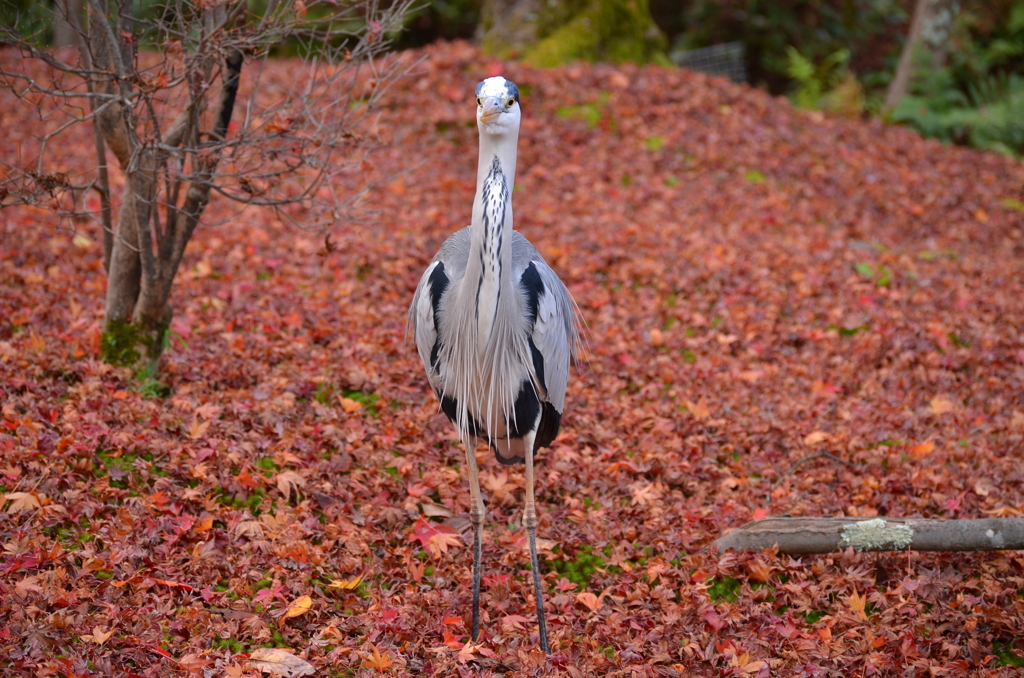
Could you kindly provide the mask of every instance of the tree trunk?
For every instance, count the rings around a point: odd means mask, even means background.
[[[83,5],[82,0],[57,0],[54,9],[53,36],[53,43],[55,47],[69,47],[77,45],[78,37],[76,27],[79,23],[78,19],[81,15]]]
[[[208,202],[218,158],[217,150],[191,153],[191,173],[182,205],[174,205],[181,179],[171,187],[166,179],[161,191],[161,172],[171,148],[177,147],[190,132],[189,123],[198,119],[191,107],[199,107],[204,98],[194,99],[159,140],[159,151],[150,143],[144,144],[138,139],[131,108],[119,105],[108,106],[97,120],[103,139],[117,157],[125,176],[124,194],[109,259],[106,312],[101,340],[102,357],[109,363],[133,368],[137,373],[156,373],[173,314],[169,301],[173,282],[185,249]],[[99,0],[90,0],[90,50],[97,67],[118,76],[96,79],[93,89],[111,94],[116,86],[126,96],[134,67],[134,48],[115,33]],[[227,55],[218,105],[213,116],[213,128],[205,132],[212,147],[224,139],[233,112],[244,55],[236,48]],[[227,13],[222,6],[209,14],[206,28],[210,36],[223,29]],[[119,0],[118,22],[128,23],[131,15],[131,0]],[[211,63],[204,80],[209,83]],[[200,130],[190,129],[198,138]]]
[[[971,551],[1024,549],[1024,518],[998,518],[966,520],[946,520],[911,518],[829,518],[773,517],[751,522],[726,534],[714,543],[718,550],[756,551],[777,546],[780,553],[791,555],[827,553],[851,547],[858,551],[900,551],[910,549],[920,551]]]
[[[912,20],[902,52],[897,70],[887,92],[885,103],[886,108],[893,109],[908,92],[914,73],[916,49],[923,46],[930,56],[930,65],[933,70],[945,66],[946,51],[948,40],[953,23],[960,9],[960,0],[917,0]]]

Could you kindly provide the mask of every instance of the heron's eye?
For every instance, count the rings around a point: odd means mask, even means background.
[[[482,98],[478,97],[476,98],[476,102],[478,106],[482,106]]]
[[[515,98],[509,98],[506,102],[506,106],[507,108],[511,108],[515,102]]]

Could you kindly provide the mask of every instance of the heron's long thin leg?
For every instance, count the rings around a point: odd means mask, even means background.
[[[473,438],[469,438],[465,445],[469,479],[471,502],[470,516],[474,531],[473,559],[472,612],[472,640],[477,642],[479,635],[480,587],[481,582],[482,548],[481,541],[485,510],[480,491],[478,469],[475,451],[477,440]]]
[[[534,476],[533,453],[535,438],[535,433],[531,433],[524,436],[526,454],[525,491],[525,500],[524,521],[527,529],[529,544],[538,622],[540,645],[545,654],[549,653],[544,607],[536,542],[537,518],[534,494]]]

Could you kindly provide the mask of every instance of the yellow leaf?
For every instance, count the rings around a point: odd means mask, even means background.
[[[213,517],[209,515],[202,519],[192,528],[195,533],[201,533],[207,531],[211,529],[213,524]]]
[[[376,646],[371,643],[372,655],[364,659],[363,666],[367,668],[372,668],[382,673],[394,663],[386,653],[381,654]]]
[[[866,597],[861,595],[855,590],[847,599],[851,609],[858,614],[858,617],[863,620],[867,620],[868,618],[865,612],[866,601]]]
[[[12,503],[8,510],[9,514],[25,510],[31,510],[41,508],[41,502],[39,496],[29,492],[11,492],[3,495],[3,504],[10,500]]]
[[[310,610],[312,605],[312,601],[311,597],[307,595],[303,595],[292,602],[285,613],[284,618],[290,618],[300,616],[304,614]]]
[[[92,239],[91,239],[84,235],[79,233],[74,236],[71,242],[77,247],[84,250],[87,250],[91,248],[93,243]]]
[[[210,426],[211,422],[207,421],[200,423],[198,418],[195,418],[188,428],[188,435],[192,440],[196,440],[202,437],[206,433]]]
[[[99,645],[103,645],[111,636],[113,634],[113,630],[109,631],[104,631],[100,626],[94,626],[92,634],[86,634],[79,637],[84,641],[88,641],[93,642]]]
[[[950,399],[944,396],[936,396],[929,402],[931,413],[938,415],[945,414],[954,411],[954,404]]]
[[[706,401],[706,397],[702,395],[696,404],[695,404],[688,400],[684,401],[684,404],[695,419],[699,420],[703,420],[709,417],[711,413]]]
[[[333,580],[328,586],[328,588],[334,588],[344,590],[355,590],[363,580],[363,574],[351,580]]]
[[[346,397],[340,397],[340,403],[342,408],[346,413],[350,413],[354,412],[363,407],[363,403],[357,401]]]

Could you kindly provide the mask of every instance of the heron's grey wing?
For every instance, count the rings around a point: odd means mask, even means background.
[[[424,365],[430,385],[437,390],[440,377],[436,357],[439,349],[437,328],[439,324],[435,302],[439,305],[440,296],[448,286],[449,282],[442,263],[438,261],[432,261],[422,276],[416,290],[409,312],[409,318],[418,352]]]
[[[563,410],[570,365],[577,342],[575,307],[569,292],[558,277],[543,260],[532,260],[523,277],[537,276],[542,286],[531,311],[535,314],[531,340],[543,361],[543,385],[547,393],[547,400],[560,414]]]
[[[469,228],[465,227],[448,237],[420,279],[409,310],[408,321],[412,328],[418,352],[424,365],[429,382],[436,393],[440,394],[440,376],[442,371],[440,363],[440,346],[438,332],[445,294],[456,287],[464,273],[469,250]]]
[[[539,253],[519,231],[513,231],[512,262],[513,276],[524,296],[526,311],[530,321],[530,348],[533,355],[534,369],[545,395],[545,400],[559,416],[547,422],[542,421],[542,428],[553,427],[552,431],[539,431],[538,438],[554,438],[563,408],[570,364],[579,347],[579,329],[575,303],[565,286]]]

